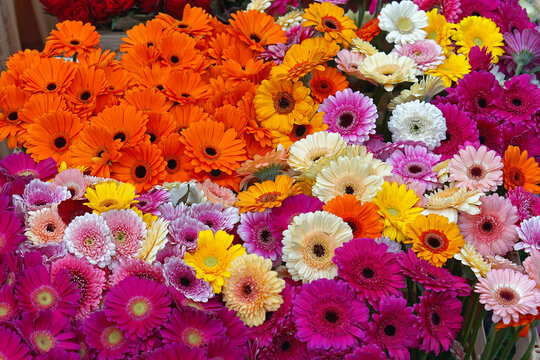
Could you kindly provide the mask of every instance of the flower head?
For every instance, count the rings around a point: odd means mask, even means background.
[[[529,219],[522,221],[519,228],[517,229],[521,242],[516,243],[514,246],[514,250],[524,250],[529,253],[533,250],[540,250],[540,216],[536,216]]]
[[[444,61],[445,57],[441,46],[431,39],[426,39],[400,45],[396,45],[392,52],[394,52],[400,56],[407,56],[415,61],[417,69],[422,73],[429,69],[434,69]]]
[[[416,72],[416,66],[414,60],[405,56],[399,56],[396,54],[387,54],[380,52],[366,57],[360,64],[358,68],[364,78],[370,80],[383,86],[386,91],[392,91],[395,85],[405,82],[416,82],[415,74]]]
[[[111,232],[111,238],[113,243],[115,244],[116,258],[129,258],[135,256],[139,251],[141,247],[142,241],[147,235],[146,223],[131,209],[120,209],[122,210],[113,209],[100,214],[105,220]]]
[[[305,27],[314,25],[315,29],[323,33],[325,38],[329,41],[335,40],[338,43],[346,47],[355,36],[355,31],[357,28],[352,19],[344,15],[344,9],[329,2],[324,2],[320,3],[314,2],[305,10],[305,14],[303,16],[305,20],[302,24]]]
[[[423,146],[419,145],[414,146],[406,145],[401,149],[396,149],[385,162],[392,164],[394,174],[402,176],[405,181],[417,181],[426,187],[426,189],[431,190],[439,185],[438,180],[433,168],[440,161],[440,156],[432,153]]]
[[[248,188],[246,191],[239,193],[236,205],[239,207],[241,212],[252,211],[257,211],[261,212],[268,208],[279,207],[284,199],[290,196],[298,194],[300,191],[298,187],[293,184],[293,178],[286,175],[278,175],[274,181],[268,180],[261,183],[256,183]]]
[[[398,44],[411,43],[417,40],[423,40],[427,34],[423,29],[428,26],[428,19],[424,10],[419,10],[417,5],[411,1],[403,1],[399,2],[395,1],[383,7],[379,16],[378,15],[380,29],[388,32],[385,39],[389,42],[394,42]]]
[[[23,226],[21,220],[12,212],[0,211],[0,255],[9,254],[13,252],[17,248],[18,244],[25,240],[23,233]]]
[[[89,202],[85,204],[98,213],[113,209],[125,209],[129,207],[138,200],[136,200],[135,188],[132,184],[126,183],[120,183],[112,181],[108,182],[104,182],[97,184],[92,188],[88,188],[85,193],[85,196]]]
[[[98,359],[102,360],[107,359],[122,359],[130,349],[132,343],[126,332],[119,327],[116,322],[107,320],[106,316],[104,311],[98,311],[93,313],[84,321],[83,328],[83,334],[85,335],[86,341],[91,348],[97,350]]]
[[[188,307],[184,307],[181,311],[176,309],[169,315],[169,320],[164,326],[162,332],[165,343],[180,343],[192,348],[200,348],[205,346],[213,339],[224,335],[226,330],[221,320],[213,317],[209,314],[205,312],[192,309]]]
[[[172,257],[166,260],[163,268],[164,274],[168,284],[176,289],[186,297],[198,302],[205,302],[214,295],[210,284],[203,280],[197,278],[194,268],[186,264],[184,260]]]
[[[533,157],[528,157],[528,152],[525,150],[521,152],[519,148],[514,146],[509,146],[504,154],[503,165],[504,163],[503,174],[504,185],[506,189],[513,189],[519,186],[523,187],[524,189],[533,193],[540,193],[540,186],[536,184],[540,183],[540,167]]]
[[[461,20],[456,27],[456,31],[452,37],[458,47],[458,53],[467,55],[472,47],[477,46],[482,46],[487,48],[492,54],[494,63],[498,63],[498,57],[504,53],[503,47],[503,37],[494,21],[488,18],[477,16],[470,16]]]
[[[240,224],[237,229],[237,233],[244,242],[243,246],[245,247],[248,253],[256,254],[276,262],[281,260],[282,248],[283,245],[281,241],[282,235],[280,232],[278,237],[271,231],[272,221],[271,223],[272,216],[270,211],[263,212],[250,212],[242,214]]]

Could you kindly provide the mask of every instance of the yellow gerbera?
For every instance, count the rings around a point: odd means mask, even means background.
[[[438,9],[434,7],[434,9],[426,13],[428,19],[429,25],[423,30],[427,32],[427,39],[432,39],[436,41],[442,48],[445,54],[451,51],[451,37],[455,32],[455,24],[449,23],[447,22],[445,17],[441,14],[438,14]]]
[[[479,279],[482,277],[486,277],[487,273],[491,270],[491,265],[478,253],[476,249],[472,244],[466,243],[462,247],[460,252],[453,257],[458,260],[463,264],[470,267],[470,268],[474,273],[477,279]]]
[[[302,124],[309,122],[309,115],[316,110],[314,101],[309,95],[310,91],[302,82],[282,81],[273,78],[269,80],[264,80],[257,89],[254,101],[258,119],[266,129],[277,130],[283,132],[287,132],[291,131],[295,122]]]
[[[196,270],[196,277],[205,281],[212,285],[214,293],[220,293],[224,282],[224,278],[232,275],[228,269],[233,259],[246,253],[245,249],[239,244],[231,246],[234,237],[221,230],[214,234],[211,229],[199,232],[197,243],[197,250],[193,253],[186,253],[184,257],[185,262]]]
[[[492,53],[492,63],[498,63],[498,57],[504,54],[503,45],[504,47],[503,37],[498,26],[497,26],[493,20],[487,18],[476,16],[470,16],[461,20],[459,24],[457,24],[455,33],[451,38],[455,41],[457,46],[459,46],[458,52],[467,56],[471,48],[477,46],[482,47],[486,47],[488,51]]]
[[[129,183],[120,183],[112,181],[110,182],[104,182],[96,184],[93,189],[91,186],[86,189],[85,195],[89,202],[84,204],[93,209],[95,213],[101,213],[113,209],[128,209],[133,204],[139,201],[134,199],[139,196],[135,192],[135,186]]]
[[[383,217],[385,226],[382,234],[393,240],[401,242],[405,240],[406,226],[414,221],[420,214],[423,208],[413,206],[418,202],[418,198],[413,190],[408,190],[404,184],[400,186],[396,183],[391,183],[385,182],[380,190],[372,202],[376,204],[379,208],[378,213]]]
[[[272,270],[272,261],[256,254],[246,254],[236,258],[231,262],[229,270],[231,274],[230,278],[225,280],[223,291],[223,300],[227,308],[235,311],[237,316],[248,326],[257,326],[261,324],[265,321],[266,312],[270,312],[277,311],[283,302],[283,300],[280,294],[285,286],[285,281],[277,277],[278,273]]]
[[[301,43],[292,45],[285,55],[282,64],[272,67],[271,76],[281,80],[291,80],[295,81],[315,69],[323,71],[324,67],[323,64],[334,57],[340,49],[339,45],[335,42],[326,41],[324,37],[308,38]]]
[[[344,15],[344,9],[329,2],[317,3],[319,2],[313,2],[308,8],[303,16],[305,20],[302,25],[305,27],[315,25],[315,29],[323,33],[325,38],[330,41],[334,40],[347,47],[351,41],[356,35],[355,31],[357,28],[352,19]]]
[[[470,72],[471,68],[470,64],[466,56],[462,55],[456,55],[455,53],[451,52],[449,56],[438,67],[434,69],[428,69],[424,74],[431,74],[435,76],[440,77],[443,81],[445,86],[448,87],[452,86],[452,82],[456,82]]]
[[[430,214],[426,216],[422,215],[416,217],[415,221],[407,226],[407,236],[411,239],[404,242],[413,244],[412,250],[416,252],[418,257],[426,260],[435,266],[442,267],[448,259],[453,257],[457,253],[464,244],[464,239],[460,232],[459,227],[454,223],[450,223],[446,217],[435,214]]]
[[[245,191],[238,194],[238,201],[235,205],[240,208],[240,212],[257,211],[262,212],[266,209],[281,206],[282,201],[288,197],[300,193],[300,189],[295,185],[293,183],[293,179],[286,175],[280,175],[276,177],[275,181],[268,180],[261,183],[257,183],[251,186]]]

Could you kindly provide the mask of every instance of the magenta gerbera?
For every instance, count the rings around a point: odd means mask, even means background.
[[[136,256],[142,245],[142,240],[146,237],[147,231],[146,224],[143,220],[134,210],[128,209],[124,209],[118,210],[114,209],[105,212],[101,214],[111,232],[111,239],[115,246],[116,253],[115,258],[130,258]]]
[[[13,252],[17,248],[18,244],[24,240],[23,229],[22,222],[14,213],[5,211],[0,211],[0,255],[9,254]]]
[[[164,265],[164,275],[167,281],[168,285],[172,286],[175,288],[188,298],[198,302],[205,302],[214,295],[211,285],[202,279],[198,279],[195,274],[195,270],[191,266],[187,265],[183,259],[179,258],[168,258]]]
[[[58,172],[57,165],[54,159],[50,158],[44,160],[36,163],[30,155],[22,152],[11,154],[3,158],[0,162],[0,166],[14,176],[28,176],[45,181],[52,179]]]
[[[447,21],[453,23],[458,23],[461,12],[461,4],[460,0],[413,0],[414,3],[418,5],[419,9],[427,12],[433,9],[437,9],[439,13],[443,15]]]
[[[481,198],[480,213],[476,215],[472,215],[465,213],[461,213],[458,220],[458,225],[465,240],[475,246],[479,253],[485,256],[492,255],[499,255],[504,256],[507,252],[511,250],[518,239],[517,228],[515,224],[518,220],[517,209],[511,204],[510,200],[495,194]]]
[[[178,206],[174,206],[171,202],[166,202],[158,207],[155,214],[166,220],[171,221],[171,222],[181,216],[190,216],[191,212],[191,208],[182,203],[178,204]]]
[[[533,29],[525,29],[521,32],[516,29],[512,32],[504,33],[505,48],[505,54],[501,56],[501,59],[507,63],[507,69],[515,71],[517,75],[524,71],[529,71],[540,64],[540,33]]]
[[[18,314],[19,310],[14,294],[14,287],[7,284],[3,284],[5,285],[0,286],[0,324],[5,323],[10,321]]]
[[[146,213],[150,213],[154,215],[159,215],[158,207],[170,200],[170,195],[168,191],[163,189],[158,189],[154,188],[145,193],[141,194],[137,197],[138,203],[134,204],[135,207],[142,211]]]
[[[348,282],[348,285],[361,297],[373,304],[376,304],[382,296],[398,295],[402,292],[399,289],[406,287],[405,279],[401,272],[401,267],[397,261],[397,255],[387,251],[388,247],[384,244],[377,244],[374,239],[363,238],[361,239],[353,239],[335,250],[335,255],[332,260],[337,266],[339,276]]]
[[[62,186],[52,186],[50,183],[44,182],[38,179],[33,179],[25,188],[22,197],[17,195],[14,196],[14,203],[16,202],[20,203],[25,210],[34,211],[50,205],[54,203],[57,204],[71,197],[71,195],[67,188]]]
[[[165,280],[161,266],[156,264],[153,266],[142,260],[137,258],[133,259],[126,259],[120,262],[120,264],[113,269],[113,273],[109,277],[108,281],[110,288],[128,277],[135,276],[139,278],[151,280],[159,283],[164,284]]]
[[[469,190],[477,190],[480,192],[495,191],[498,186],[502,185],[502,172],[503,164],[499,155],[494,151],[489,149],[483,145],[478,148],[470,145],[459,151],[448,163],[447,167],[449,174],[449,181],[454,182],[457,188],[465,188]]]
[[[221,321],[213,318],[201,311],[187,307],[180,310],[174,310],[169,317],[169,321],[164,326],[162,333],[165,342],[172,343],[181,343],[190,347],[202,347],[207,344],[212,339],[224,335],[226,330]]]
[[[444,61],[445,59],[444,53],[442,48],[435,40],[429,39],[416,41],[412,43],[396,44],[392,52],[400,56],[407,56],[415,61],[419,74],[420,75],[429,69],[434,69]]]
[[[19,278],[16,288],[16,296],[20,306],[25,312],[35,315],[45,311],[57,312],[65,316],[71,316],[75,315],[75,305],[80,298],[80,292],[76,284],[70,283],[70,277],[68,272],[64,270],[60,271],[52,279],[50,273],[44,265],[39,265],[25,270]]]
[[[149,360],[208,360],[204,351],[197,348],[193,348],[179,343],[170,344],[158,349],[153,352],[149,354]]]
[[[109,360],[122,359],[126,353],[130,348],[131,341],[126,335],[124,331],[114,322],[108,321],[103,311],[93,312],[84,322],[83,327],[83,332],[86,338],[86,341],[91,348],[97,352],[97,360]]]
[[[441,160],[443,161],[450,158],[459,151],[459,149],[465,146],[470,145],[477,147],[480,143],[478,139],[479,135],[475,121],[471,118],[467,112],[462,109],[457,105],[451,104],[438,104],[436,105],[441,111],[446,121],[447,130],[446,139],[441,141],[441,145],[434,149],[434,153],[441,155]]]
[[[349,354],[345,356],[345,360],[388,360],[387,356],[381,348],[375,344],[367,344],[360,347],[355,348],[355,350]]]
[[[524,74],[515,76],[505,82],[505,88],[496,88],[494,103],[497,107],[494,113],[499,117],[511,122],[528,121],[540,108],[540,103],[538,100],[540,97],[540,90],[537,85],[531,83],[532,77],[528,74]]]
[[[363,337],[369,316],[369,311],[365,303],[358,299],[345,281],[338,280],[320,279],[308,284],[304,284],[302,290],[295,301],[293,309],[294,322],[298,330],[297,337],[306,343],[310,349],[328,349],[332,347],[336,349],[341,349],[358,344],[358,338]]]
[[[421,342],[419,349],[428,352],[433,351],[437,356],[442,349],[448,352],[461,327],[463,319],[461,315],[462,303],[454,296],[448,292],[436,292],[426,291],[420,299],[420,302],[414,304],[414,308],[418,315],[418,321],[417,325]]]
[[[155,329],[160,327],[165,321],[170,311],[171,298],[167,295],[167,290],[165,286],[157,282],[132,276],[115,285],[109,292],[105,298],[104,309],[107,319],[114,322],[131,337],[137,336],[140,337],[148,334]]]
[[[358,92],[354,92],[350,89],[346,89],[328,97],[324,101],[319,107],[319,112],[324,112],[323,118],[323,122],[328,125],[327,132],[338,132],[349,144],[359,144],[369,139],[369,135],[375,133],[375,121],[377,118],[377,109],[372,99]]]
[[[261,358],[266,359],[280,360],[299,359],[306,359],[307,347],[305,342],[301,341],[296,337],[297,329],[293,321],[289,319],[281,323],[276,330],[276,333],[271,338],[271,342],[266,346],[262,348],[261,354]]]
[[[197,247],[198,232],[210,229],[209,227],[198,220],[185,215],[183,215],[173,220],[169,225],[169,232],[168,236],[171,243],[177,245],[185,247],[186,251],[194,251]]]
[[[285,231],[291,223],[293,218],[299,214],[318,211],[322,210],[324,203],[315,197],[308,196],[303,194],[299,194],[288,198],[284,200],[281,207],[274,208],[272,209],[270,226],[273,236],[279,239],[283,239],[283,231]]]
[[[31,360],[32,356],[29,354],[29,349],[24,343],[20,337],[16,332],[6,328],[0,326],[0,358],[4,359],[15,360]]]
[[[70,281],[76,284],[80,291],[81,296],[78,302],[77,313],[77,317],[82,318],[86,317],[99,306],[101,300],[103,288],[105,287],[105,272],[97,267],[93,266],[84,259],[80,259],[74,256],[68,255],[54,262],[52,266],[51,274],[54,278],[61,270],[67,270],[71,278]]]
[[[485,47],[480,48],[479,46],[475,46],[470,49],[468,56],[469,60],[469,64],[471,65],[471,71],[485,71],[490,72],[493,67],[493,57],[490,51]]]
[[[271,218],[271,211],[268,210],[263,212],[249,212],[241,214],[240,224],[237,229],[237,233],[244,242],[243,245],[249,253],[253,253],[264,257],[274,261],[278,260],[281,262],[282,249],[283,245],[281,241],[281,237],[277,237],[273,235],[270,228]]]
[[[511,200],[512,205],[516,207],[520,222],[521,221],[528,219],[532,217],[540,215],[540,197],[527,191],[522,187],[517,187],[514,189],[508,191],[507,196]]]
[[[410,180],[418,181],[424,185],[427,190],[431,190],[439,185],[437,175],[432,169],[440,160],[441,156],[431,153],[426,147],[419,145],[413,146],[409,145],[405,145],[403,149],[398,149],[385,161],[393,166],[393,173],[401,176],[405,181]]]
[[[115,254],[115,245],[112,241],[110,230],[107,225],[104,218],[95,213],[87,213],[82,216],[77,217],[69,224],[64,233],[64,241],[69,252],[73,253],[80,258],[84,257],[92,264],[104,267],[110,263],[111,259]]]
[[[464,109],[473,114],[491,114],[495,108],[495,92],[502,90],[494,75],[491,73],[483,71],[478,71],[465,75],[462,80],[459,81],[456,90],[456,95],[458,96],[460,104],[464,107]]]

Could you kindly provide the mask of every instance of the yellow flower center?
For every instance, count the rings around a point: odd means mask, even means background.
[[[474,45],[479,46],[479,47],[483,45],[483,43],[481,39],[479,38],[474,38],[473,41]]]
[[[400,31],[403,32],[409,32],[413,30],[413,25],[412,20],[406,17],[400,17],[397,22],[397,26]]]
[[[431,39],[436,39],[437,37],[437,33],[436,31],[432,31],[428,34],[428,38]]]
[[[397,216],[399,213],[400,212],[396,209],[392,208],[388,208],[387,211],[390,215],[395,216]]]
[[[54,339],[52,338],[48,332],[49,331],[45,331],[41,330],[43,331],[38,331],[34,333],[33,340],[33,344],[43,352],[47,352],[52,348],[54,347],[55,343]]]
[[[50,292],[45,289],[44,290],[37,294],[36,298],[40,305],[45,306],[49,306],[54,300],[54,298]]]
[[[217,265],[219,261],[219,260],[217,257],[213,256],[206,256],[204,260],[204,264],[208,267],[213,267]]]
[[[8,314],[10,308],[6,306],[0,306],[0,319],[4,317]]]
[[[110,344],[117,344],[122,341],[123,337],[122,333],[117,329],[113,329],[108,335],[107,338]]]
[[[115,199],[106,199],[102,201],[101,201],[99,205],[99,207],[105,207],[105,208],[118,204],[118,201]]]

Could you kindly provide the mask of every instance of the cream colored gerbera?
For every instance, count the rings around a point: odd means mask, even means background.
[[[300,9],[295,9],[281,16],[276,20],[276,24],[277,24],[282,27],[283,31],[287,31],[293,27],[298,25],[302,23],[304,19],[303,18],[304,12]]]
[[[358,37],[353,39],[350,48],[351,51],[361,53],[367,56],[373,55],[379,52],[372,44]]]
[[[318,211],[311,213],[304,213],[295,217],[288,229],[283,232],[283,257],[292,278],[298,281],[300,280],[306,283],[322,278],[333,279],[337,274],[337,268],[332,261],[335,249],[353,238],[353,234],[351,228],[339,217],[324,211]]]
[[[388,106],[388,110],[394,110],[397,105],[415,100],[426,101],[426,102],[432,99],[436,95],[441,92],[445,90],[446,88],[442,79],[438,77],[431,75],[427,75],[419,82],[414,84],[408,89],[403,90],[399,95],[391,100]]]
[[[247,6],[246,10],[255,10],[263,12],[270,7],[271,3],[271,1],[269,0],[251,0],[249,4]]]
[[[472,244],[467,243],[462,247],[460,252],[454,255],[454,258],[458,260],[463,264],[470,267],[472,271],[473,271],[477,278],[486,277],[487,272],[491,270],[491,265],[485,261],[483,257],[478,253],[476,249]]]
[[[415,75],[416,69],[415,61],[410,58],[405,56],[399,56],[395,54],[387,54],[379,52],[373,55],[369,56],[360,64],[359,69],[363,76],[379,84],[384,86],[385,90],[392,91],[395,85],[404,82],[417,82]]]
[[[335,157],[344,149],[347,143],[338,133],[331,133],[323,131],[309,135],[305,138],[298,141],[291,145],[289,149],[290,154],[288,160],[289,166],[295,170],[300,171],[305,171],[316,162],[325,157]]]
[[[138,258],[143,260],[150,264],[154,262],[156,258],[157,252],[164,248],[168,241],[167,237],[168,233],[168,229],[169,221],[159,218],[153,222],[148,229],[147,234],[145,238],[142,243],[142,247],[137,255]]]
[[[371,174],[371,168],[370,163],[365,161],[360,157],[341,157],[330,162],[327,167],[323,168],[317,177],[312,190],[314,195],[326,203],[339,195],[344,195],[348,194],[353,195],[362,202],[371,201],[381,188],[384,182],[383,176]]]
[[[421,214],[425,215],[433,213],[448,217],[450,222],[456,222],[458,217],[458,211],[467,213],[471,215],[475,215],[480,213],[479,205],[481,204],[480,197],[484,195],[476,190],[469,191],[465,189],[452,186],[447,186],[443,189],[441,189],[429,195],[424,195],[424,209]]]
[[[274,271],[271,271],[272,265],[271,261],[255,254],[245,254],[238,257],[232,261],[229,268],[230,278],[225,278],[225,281],[222,292],[224,301],[227,308],[235,311],[237,316],[248,326],[257,326],[261,324],[265,321],[266,312],[272,312],[278,310],[283,301],[280,294],[285,286],[285,281],[277,277],[278,273]]]
[[[443,184],[447,182],[449,177],[449,172],[447,166],[450,159],[447,159],[447,160],[440,162],[434,166],[433,165],[432,171],[435,172],[437,177],[440,184]]]

